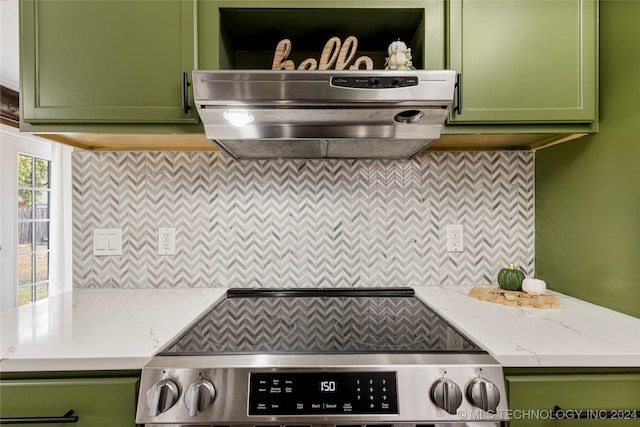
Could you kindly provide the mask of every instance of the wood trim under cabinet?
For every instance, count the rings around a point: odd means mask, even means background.
[[[7,87],[0,85],[0,96],[1,100],[0,119],[1,123],[17,128],[19,128],[20,111],[19,92],[13,90]]]

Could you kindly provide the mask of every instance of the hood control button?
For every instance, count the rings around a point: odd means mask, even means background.
[[[418,122],[423,119],[425,115],[422,111],[416,110],[406,110],[395,115],[394,120],[399,123],[414,123]]]

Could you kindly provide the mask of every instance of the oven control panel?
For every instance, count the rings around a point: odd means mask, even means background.
[[[250,380],[248,410],[248,415],[323,415],[346,414],[398,414],[396,371],[378,372],[315,372],[311,373],[289,372],[250,373]]]
[[[492,425],[508,419],[507,395],[502,367],[489,355],[412,353],[408,354],[279,354],[155,357],[142,371],[136,417],[136,424],[176,426],[278,426],[395,425],[460,425],[472,419],[474,425]]]

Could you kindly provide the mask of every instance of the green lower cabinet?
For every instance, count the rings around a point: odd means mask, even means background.
[[[54,417],[61,417],[73,409],[73,415],[78,417],[78,422],[72,425],[83,427],[117,427],[135,426],[135,414],[139,379],[135,377],[115,377],[111,378],[99,378],[6,380],[0,381],[0,416],[4,422],[11,418]],[[51,425],[53,423],[29,423],[34,426]],[[58,424],[68,425],[63,422]]]
[[[449,5],[448,67],[462,74],[462,112],[451,116],[448,124],[477,124],[594,123],[597,117],[598,19],[598,0],[573,0],[551,1],[527,0],[450,0]]]
[[[640,426],[640,374],[613,374],[605,373],[601,374],[534,375],[506,375],[509,407],[511,415],[510,427],[521,427],[542,426],[557,427],[636,426]],[[557,414],[558,419],[551,419],[551,414],[556,406],[563,410]],[[610,419],[605,419],[605,412],[609,412]],[[586,418],[576,419],[579,414]],[[638,411],[634,417],[632,413]]]

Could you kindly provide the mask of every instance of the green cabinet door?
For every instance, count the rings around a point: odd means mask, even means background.
[[[450,68],[462,73],[462,114],[453,114],[449,123],[489,123],[502,124],[531,123],[590,123],[596,121],[597,65],[597,0],[569,0],[555,1],[533,0],[450,0],[449,16],[448,60]]]
[[[20,5],[21,69],[21,112],[23,121],[30,123],[178,123],[198,121],[194,106],[185,113],[183,102],[183,72],[191,79],[191,71],[196,68],[195,55],[195,0],[135,1],[91,0],[79,1],[22,0]],[[189,104],[193,104],[192,96],[188,95]]]
[[[635,426],[640,425],[640,418],[632,412],[640,409],[640,374],[594,374],[572,375],[507,375],[506,380],[508,391],[508,402],[511,413],[510,427],[547,426],[556,427]],[[566,412],[559,412],[558,420],[551,419],[551,413],[556,405]],[[605,419],[605,412],[610,412],[611,419]],[[586,419],[576,419],[581,412]]]
[[[72,425],[80,427],[118,427],[135,426],[135,416],[138,381],[137,377],[125,378],[115,377],[110,378],[47,379],[37,380],[9,380],[0,382],[0,414],[1,419],[16,418],[49,417],[61,417],[73,409],[73,415],[78,417],[78,422]],[[30,425],[38,426],[46,424],[40,423]],[[61,425],[65,423],[56,423]]]

